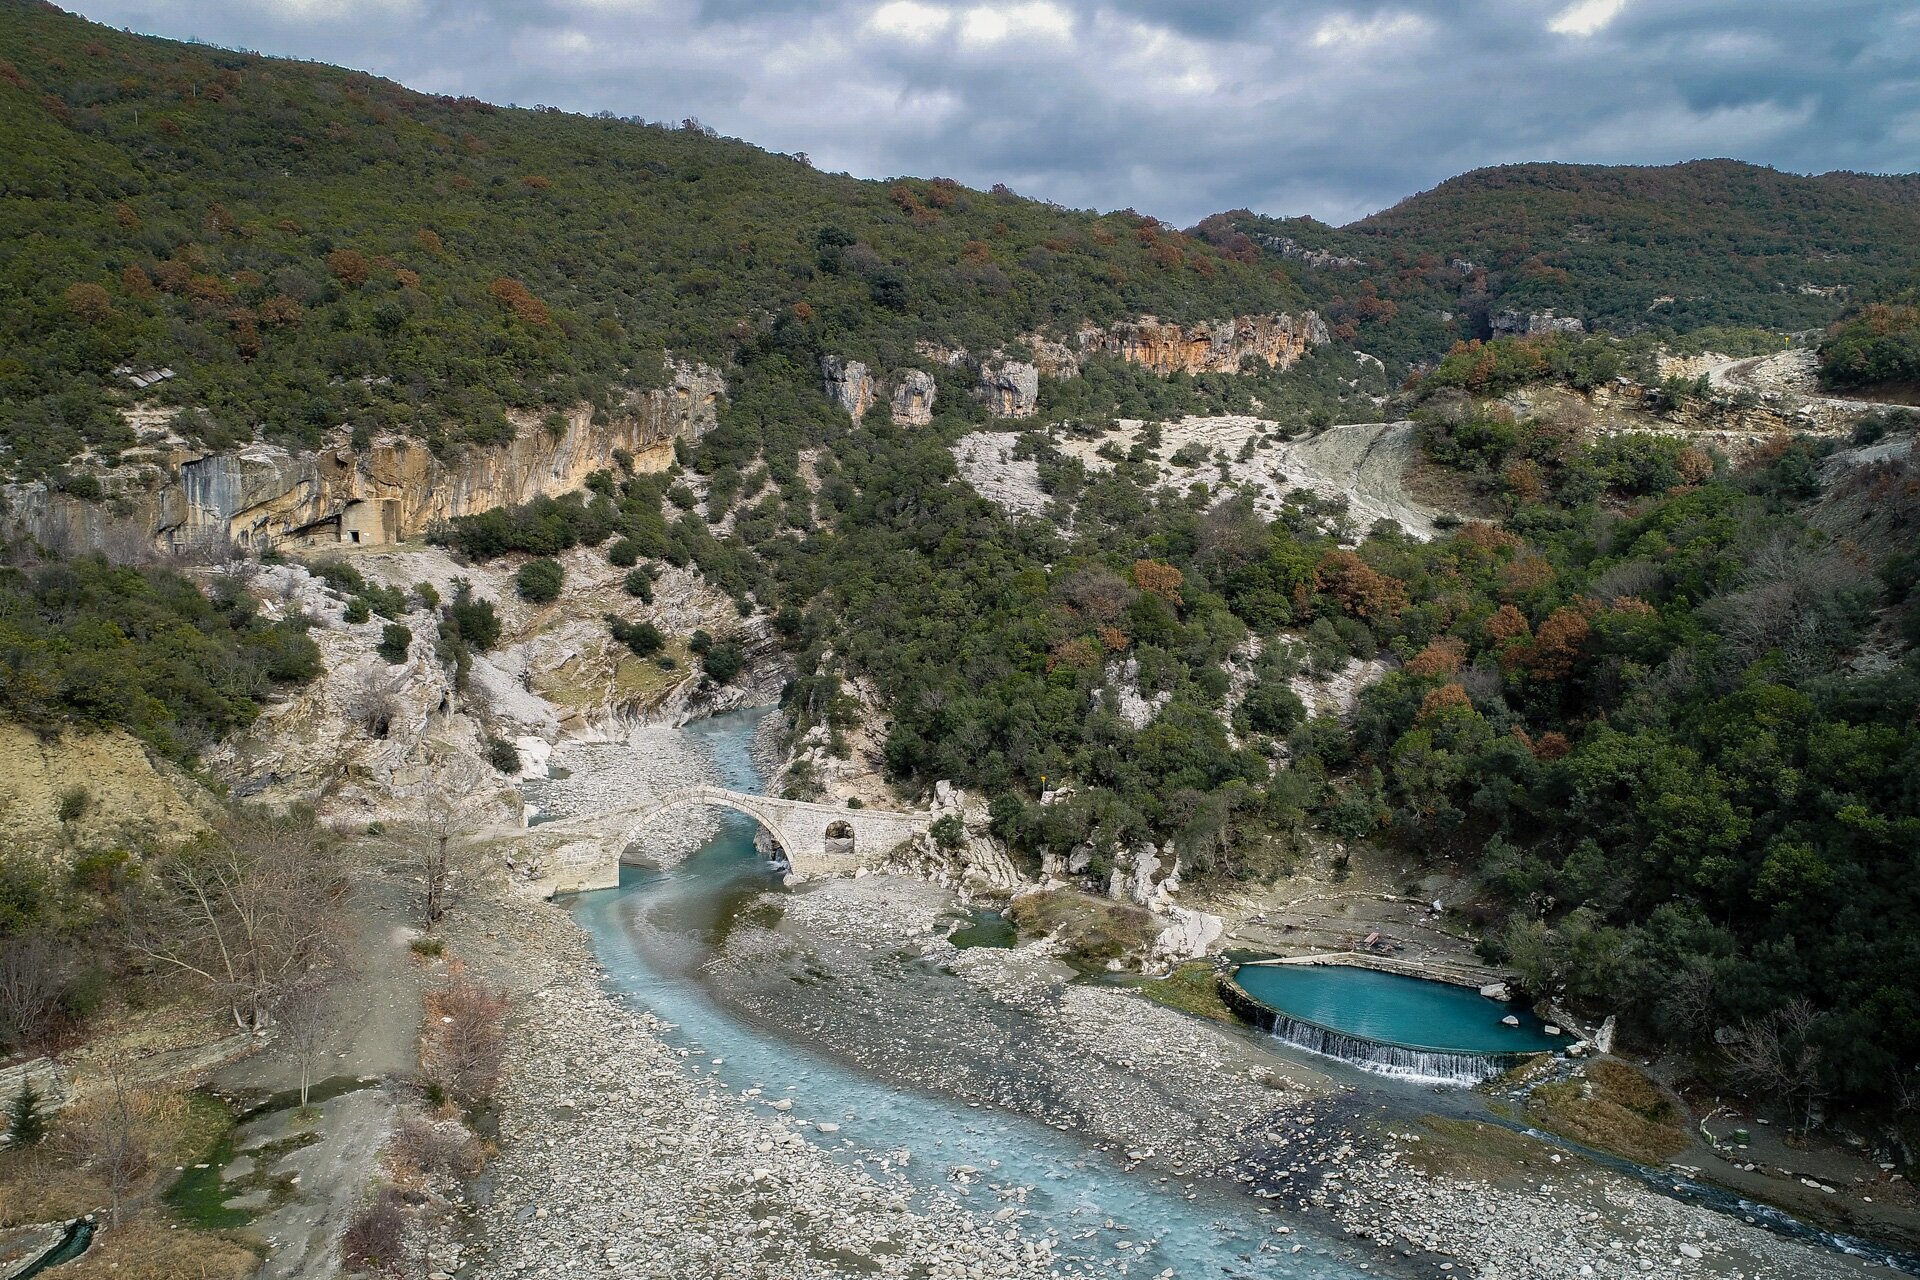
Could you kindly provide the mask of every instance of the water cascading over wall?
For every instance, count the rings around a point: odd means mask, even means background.
[[[1344,1061],[1379,1075],[1421,1082],[1474,1085],[1503,1073],[1533,1054],[1525,1053],[1477,1053],[1406,1046],[1345,1033],[1276,1010],[1251,997],[1233,978],[1223,975],[1217,980],[1223,1000],[1237,1015],[1295,1048]]]

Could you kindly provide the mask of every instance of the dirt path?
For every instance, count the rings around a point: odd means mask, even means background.
[[[240,1180],[267,1159],[248,1150],[292,1141],[306,1143],[272,1163],[273,1176],[297,1175],[292,1194],[249,1225],[271,1247],[260,1276],[274,1280],[318,1280],[338,1274],[337,1241],[379,1167],[380,1154],[394,1125],[397,1103],[391,1091],[376,1084],[320,1102],[308,1118],[289,1110],[271,1113],[236,1130],[235,1147],[242,1155],[225,1171],[237,1197],[244,1194]],[[311,1068],[312,1083],[340,1077],[403,1080],[414,1072],[423,993],[439,965],[416,958],[409,948],[416,885],[367,862],[355,869],[346,903],[349,966],[329,1000],[321,1041]],[[300,1061],[281,1035],[262,1050],[219,1071],[211,1082],[221,1090],[246,1095],[296,1089],[301,1081]]]
[[[1724,359],[1707,365],[1704,371],[1711,387],[1717,390],[1749,393],[1759,396],[1762,401],[1783,408],[1803,408],[1810,416],[1825,424],[1887,407],[1876,402],[1828,396],[1821,391],[1818,378],[1818,357],[1811,348],[1797,347],[1768,355],[1738,359]]]

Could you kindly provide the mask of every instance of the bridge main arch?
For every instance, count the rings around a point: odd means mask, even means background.
[[[625,862],[627,850],[642,839],[651,825],[662,815],[674,809],[696,804],[725,808],[753,819],[760,830],[769,837],[789,866],[794,864],[796,851],[775,817],[752,804],[750,797],[717,787],[697,786],[672,793],[644,812],[631,819],[615,847],[617,861]]]
[[[646,805],[570,816],[519,829],[514,838],[535,861],[537,881],[549,895],[615,887],[629,847],[644,839],[663,813],[688,804],[710,804],[752,817],[796,874],[811,875],[853,871],[864,861],[883,858],[902,843],[927,833],[934,815],[923,812],[893,812],[771,797],[702,784],[667,794]]]

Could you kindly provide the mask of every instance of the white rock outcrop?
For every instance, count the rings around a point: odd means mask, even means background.
[[[932,375],[923,370],[913,369],[904,372],[890,396],[890,405],[894,421],[902,425],[925,425],[931,422],[937,387]]]
[[[1224,933],[1225,923],[1222,917],[1205,912],[1169,904],[1157,914],[1168,922],[1152,944],[1152,958],[1161,961],[1179,961],[1205,956]]]
[[[1020,361],[1006,361],[981,368],[979,387],[990,414],[997,417],[1018,418],[1031,416],[1037,408],[1039,372],[1033,364]]]

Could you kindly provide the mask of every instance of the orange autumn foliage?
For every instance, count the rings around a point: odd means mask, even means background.
[[[1408,604],[1405,585],[1397,579],[1380,573],[1353,552],[1343,550],[1330,553],[1315,572],[1315,584],[1318,589],[1332,596],[1349,615],[1366,620],[1389,618]]]
[[[1590,627],[1584,614],[1576,608],[1563,607],[1556,610],[1541,624],[1531,651],[1526,658],[1526,665],[1535,675],[1544,679],[1559,679],[1571,673],[1590,634]]]
[[[1483,625],[1483,633],[1489,643],[1497,647],[1504,647],[1532,639],[1532,629],[1524,615],[1511,604],[1503,604]]]
[[[1556,575],[1550,563],[1541,556],[1534,554],[1526,554],[1516,558],[1503,567],[1500,574],[1503,593],[1509,597],[1523,595],[1551,583]]]
[[[1424,723],[1455,710],[1472,711],[1471,702],[1463,687],[1456,683],[1447,683],[1429,691],[1424,698],[1415,719],[1417,723]]]
[[[1455,674],[1463,667],[1466,651],[1464,643],[1452,637],[1438,637],[1407,661],[1405,669],[1409,675],[1421,678]]]
[[[355,288],[365,283],[369,277],[371,268],[364,255],[353,249],[335,249],[326,256],[326,263],[329,270],[342,284],[350,288]]]
[[[1132,569],[1132,577],[1136,586],[1176,607],[1185,605],[1181,593],[1184,577],[1179,569],[1163,562],[1149,559],[1135,560]]]
[[[550,315],[545,304],[531,294],[521,282],[513,278],[502,277],[494,279],[489,288],[490,295],[506,306],[521,320],[532,325],[543,327],[550,323]]]

